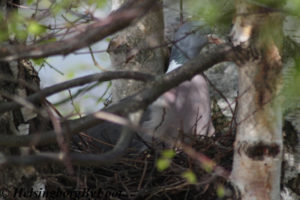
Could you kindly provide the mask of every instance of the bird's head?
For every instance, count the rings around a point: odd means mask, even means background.
[[[190,59],[195,58],[199,53],[203,47],[209,43],[209,41],[207,35],[211,33],[211,31],[209,27],[202,22],[198,22],[192,21],[194,22],[188,22],[179,27],[179,28],[175,34],[173,41],[174,41],[174,45],[173,45],[170,58],[170,62],[168,72],[173,70],[180,66]]]

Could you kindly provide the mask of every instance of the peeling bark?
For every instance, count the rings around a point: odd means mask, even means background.
[[[262,7],[243,1],[237,1],[235,23],[231,33],[232,40],[235,45],[239,45],[243,48],[252,48],[252,55],[246,55],[246,61],[239,63],[239,97],[237,121],[238,122],[234,156],[233,169],[231,175],[231,180],[237,187],[240,191],[243,200],[250,199],[268,200],[280,198],[280,182],[282,155],[283,146],[282,139],[282,117],[281,100],[278,96],[281,86],[281,77],[282,63],[281,59],[282,23],[282,18],[280,14],[264,7]]]

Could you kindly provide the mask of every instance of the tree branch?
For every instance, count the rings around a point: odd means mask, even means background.
[[[158,0],[131,0],[119,9],[116,11],[111,13],[108,17],[103,20],[99,20],[81,29],[80,33],[72,37],[67,39],[49,43],[45,44],[34,44],[29,46],[21,45],[0,45],[0,61],[10,61],[19,59],[30,58],[38,58],[51,56],[56,55],[66,55],[79,49],[90,45],[103,39],[108,36],[113,34],[125,28],[147,13]]]
[[[79,86],[90,83],[96,81],[100,82],[105,81],[107,81],[115,79],[131,79],[143,81],[148,81],[153,80],[154,77],[152,75],[139,72],[129,71],[109,71],[107,72],[98,73],[94,74],[85,76],[67,81],[48,87],[34,94],[29,96],[25,99],[27,102],[36,103],[40,101],[44,98],[51,95],[64,90],[67,89]],[[5,102],[0,104],[0,114],[2,113],[20,108],[22,105],[17,102]]]
[[[222,44],[210,49],[206,52],[201,52],[198,57],[188,62],[183,66],[167,74],[156,77],[155,80],[146,85],[143,90],[120,101],[120,102],[103,109],[102,111],[109,112],[115,114],[120,114],[125,115],[145,108],[160,96],[160,95],[183,82],[190,79],[194,76],[208,69],[219,62],[228,61],[232,61],[235,59],[236,55],[230,44]],[[45,133],[19,136],[1,135],[0,146],[11,147],[37,145],[44,145],[54,143],[56,142],[56,135],[54,131],[50,131]],[[96,125],[101,123],[101,120],[94,116],[94,113],[78,119],[65,122],[63,126],[62,134],[66,136],[74,134],[78,132],[83,131]]]
[[[71,160],[72,164],[83,166],[91,166],[108,165],[117,160],[121,155],[119,151],[110,152],[101,154],[95,154],[71,153],[67,155],[60,153],[39,153],[35,155],[28,155],[20,157],[21,156],[5,156],[0,154],[0,167],[9,166],[20,166],[37,165],[54,164],[54,163],[62,165],[67,156]],[[184,152],[193,159],[195,159],[200,164],[206,164],[206,166],[210,166],[213,174],[223,177],[227,179],[229,175],[228,171],[222,167],[218,165],[212,160],[204,155],[194,150],[193,148],[183,144],[181,144]],[[199,165],[204,169],[204,166]]]
[[[34,155],[28,155],[20,157],[18,156],[5,156],[0,154],[0,166],[7,166],[11,165],[15,166],[30,165],[38,165],[51,163],[64,164],[67,160],[71,160],[72,164],[93,166],[102,165],[107,165],[119,160],[120,157],[126,153],[126,147],[130,146],[131,139],[134,135],[134,132],[129,129],[131,129],[137,132],[143,132],[147,130],[145,130],[137,124],[133,124],[130,120],[108,113],[102,112],[100,111],[95,114],[97,118],[104,119],[109,119],[109,121],[116,123],[120,125],[126,126],[122,133],[118,142],[112,150],[108,152],[106,152],[100,156],[97,154],[67,153],[63,152],[54,153],[50,152],[42,153],[38,153]],[[227,179],[229,175],[229,172],[209,158],[203,154],[196,151],[192,147],[178,141],[171,140],[166,138],[161,139],[167,144],[172,145],[176,144],[191,158],[196,160],[201,167],[205,169],[204,165],[213,169],[213,173],[219,176],[221,176]],[[135,116],[139,116],[142,114],[141,112]]]

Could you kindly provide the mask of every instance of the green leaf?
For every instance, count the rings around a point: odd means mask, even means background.
[[[71,0],[56,0],[54,4],[53,5],[51,10],[52,14],[56,15],[61,12],[64,12],[64,9],[72,9],[70,8],[75,7],[79,4],[77,3],[73,3],[73,1]]]
[[[46,26],[42,25],[35,21],[31,21],[30,23],[29,21],[28,28],[28,32],[34,35],[40,35],[46,32],[47,28]]]
[[[81,105],[78,103],[74,103],[74,110],[76,113],[80,113],[81,109]]]
[[[89,0],[85,2],[89,5],[94,5],[98,8],[102,8],[103,7],[107,4],[107,0]]]
[[[182,174],[182,178],[183,177],[191,184],[195,184],[197,182],[197,178],[195,174],[190,170],[187,171]]]
[[[19,40],[22,41],[26,40],[28,33],[24,25],[25,23],[25,18],[19,16],[17,12],[12,12],[10,16],[7,20],[8,35],[11,37],[15,37]],[[5,29],[4,31],[6,32]]]
[[[202,167],[206,172],[211,173],[213,169],[213,164],[210,162],[204,162],[203,164],[202,162]]]
[[[34,0],[27,0],[27,4],[29,5],[33,4]]]
[[[74,78],[75,76],[75,72],[73,71],[69,71],[66,75],[67,78],[70,79]]]
[[[44,58],[36,58],[32,59],[32,60],[34,64],[35,65],[39,66],[43,64],[44,63],[46,59]]]
[[[156,166],[158,170],[159,171],[163,171],[169,167],[171,163],[171,160],[166,158],[161,158],[156,161]]]
[[[176,154],[174,150],[172,149],[166,149],[168,150],[164,150],[162,153],[162,155],[165,159],[166,158],[172,159]]]
[[[223,185],[219,185],[217,188],[217,192],[216,190],[217,194],[217,195],[219,198],[223,198],[225,195],[225,189]]]
[[[101,8],[105,6],[107,4],[107,0],[100,0],[96,1],[97,3],[97,8]]]

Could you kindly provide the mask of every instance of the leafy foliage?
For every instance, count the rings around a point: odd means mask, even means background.
[[[181,175],[191,184],[195,184],[197,182],[197,178],[194,172],[193,172],[189,170],[185,172]]]
[[[161,158],[158,159],[156,163],[156,166],[159,171],[163,171],[167,169],[170,165],[172,161],[172,159],[176,154],[174,150],[172,149],[167,149],[162,152]]]

